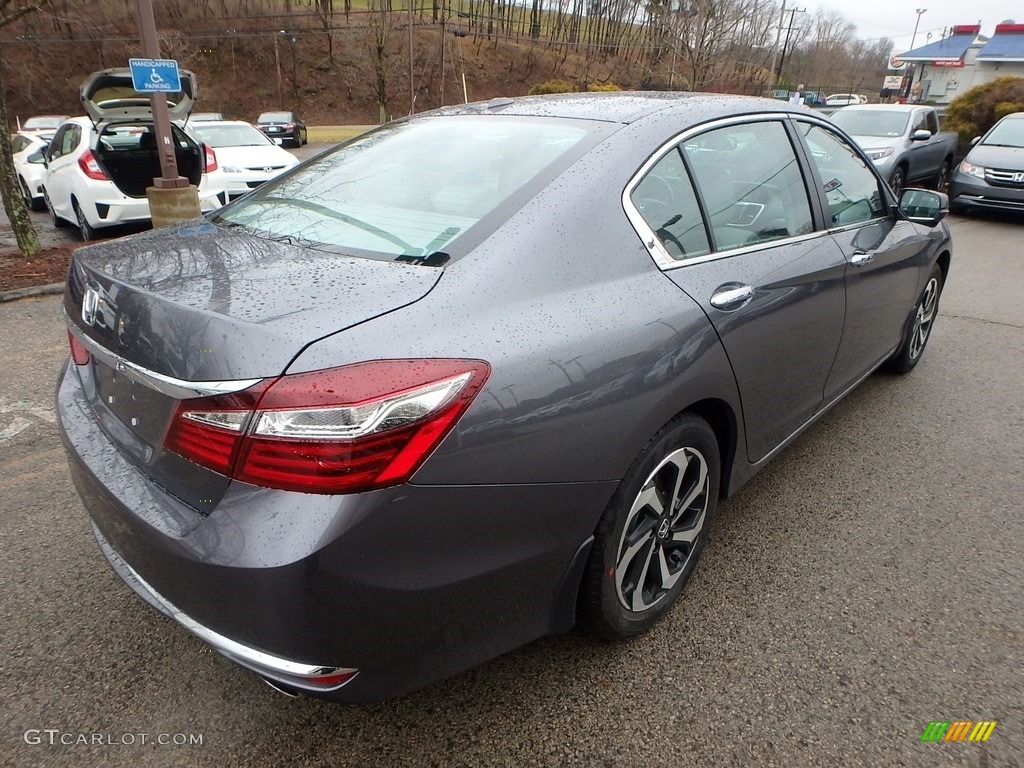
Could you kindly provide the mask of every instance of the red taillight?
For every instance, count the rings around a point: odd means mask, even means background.
[[[423,360],[381,360],[267,380],[239,394],[181,401],[164,446],[199,464],[248,483],[273,488],[318,493],[354,493],[406,482],[447,434],[477,394],[491,371],[485,362],[471,360],[427,359]]]
[[[91,179],[105,181],[110,179],[100,166],[95,156],[91,150],[87,150],[78,158],[78,165],[86,176]]]
[[[206,172],[211,172],[217,170],[218,166],[216,155],[212,147],[204,144]]]
[[[71,358],[76,365],[85,365],[89,363],[91,355],[87,349],[70,331],[67,332],[71,353]]]

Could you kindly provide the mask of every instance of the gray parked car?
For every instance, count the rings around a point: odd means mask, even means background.
[[[834,123],[850,134],[862,148],[898,196],[907,184],[925,183],[941,191],[949,180],[958,141],[957,133],[940,131],[938,115],[934,108],[921,105],[891,104],[864,104],[844,107],[835,111],[831,117]]]
[[[949,194],[951,208],[956,212],[982,209],[1024,212],[1024,111],[1008,115],[1001,119],[982,137],[976,137],[972,142],[972,148],[954,172],[950,182]]]
[[[899,203],[850,138],[813,112],[760,98],[633,93],[524,98],[453,107],[391,123],[307,162],[204,219],[77,250],[63,301],[72,353],[59,382],[58,412],[72,471],[101,549],[116,572],[143,598],[217,650],[282,689],[350,702],[374,701],[416,689],[576,623],[606,637],[625,638],[646,630],[675,603],[705,547],[718,500],[734,492],[834,403],[880,365],[902,373],[915,367],[928,341],[952,255],[942,193],[908,189]]]

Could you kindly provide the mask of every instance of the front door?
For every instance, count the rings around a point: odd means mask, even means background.
[[[846,262],[846,325],[833,368],[826,385],[825,397],[828,401],[843,392],[891,354],[900,343],[901,333],[914,305],[920,285],[928,270],[927,236],[919,226],[898,217],[892,212],[880,180],[844,137],[821,125],[799,121],[799,131],[806,142],[828,210],[828,227]]]

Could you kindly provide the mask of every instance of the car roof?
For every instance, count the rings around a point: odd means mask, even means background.
[[[493,99],[489,101],[441,108],[431,113],[448,115],[489,113],[528,116],[570,118],[628,124],[655,113],[671,110],[681,110],[700,119],[737,114],[765,112],[794,112],[807,115],[807,108],[768,98],[722,94],[679,92],[640,92],[580,93]]]

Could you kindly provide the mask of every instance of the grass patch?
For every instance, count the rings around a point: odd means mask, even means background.
[[[355,126],[308,126],[307,130],[308,134],[308,141],[312,143],[338,143],[347,140],[368,130],[376,126]]]

